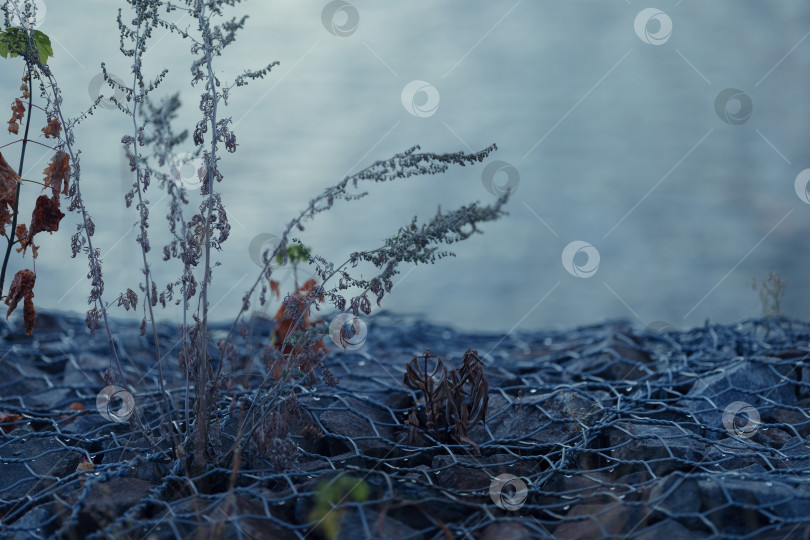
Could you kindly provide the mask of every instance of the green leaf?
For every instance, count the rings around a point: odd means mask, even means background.
[[[9,27],[0,33],[0,56],[7,58],[13,58],[22,55],[26,50],[27,46],[27,42],[25,30],[21,27]],[[49,37],[39,30],[32,31],[32,40],[38,51],[38,58],[41,63],[46,64],[48,58],[54,56],[53,51]]]
[[[289,246],[285,250],[289,261],[294,265],[300,262],[309,260],[310,249],[296,244]],[[279,264],[283,264],[284,257],[282,252],[279,252],[276,256],[276,260]]]
[[[38,30],[34,30],[34,42],[36,43],[39,53],[39,59],[42,64],[46,64],[48,57],[54,57],[50,39],[46,34]]]
[[[18,53],[23,51],[25,47],[25,37],[18,27],[11,27],[0,33],[0,53],[5,58],[18,56]]]

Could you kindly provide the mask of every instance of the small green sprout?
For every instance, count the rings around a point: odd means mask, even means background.
[[[300,244],[294,244],[290,246],[287,246],[285,250],[279,252],[276,256],[276,262],[280,265],[284,264],[284,256],[286,253],[287,260],[292,264],[295,289],[299,289],[297,269],[300,262],[308,262],[311,251],[310,249]]]
[[[347,475],[340,475],[330,480],[325,480],[318,483],[314,497],[315,504],[309,515],[309,521],[316,521],[315,526],[321,529],[326,538],[331,540],[337,536],[344,511],[339,505],[348,498],[356,502],[363,502],[368,499],[370,492],[368,484],[363,480]]]

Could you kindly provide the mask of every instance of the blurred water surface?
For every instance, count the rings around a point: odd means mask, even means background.
[[[508,162],[520,176],[504,219],[482,226],[485,233],[450,247],[458,256],[413,269],[405,265],[383,307],[466,329],[494,331],[583,324],[621,316],[644,326],[656,320],[683,327],[757,316],[761,305],[749,282],[776,268],[789,282],[782,309],[791,316],[807,317],[808,251],[802,248],[810,225],[810,210],[796,186],[797,174],[809,167],[807,74],[810,62],[810,4],[803,1],[665,1],[652,5],[631,1],[543,1],[439,3],[418,0],[404,4],[355,1],[341,7],[327,2],[244,2],[230,13],[251,15],[236,44],[217,60],[217,76],[225,84],[246,69],[281,61],[269,77],[233,91],[223,114],[232,116],[239,146],[236,154],[222,154],[223,196],[232,228],[215,270],[211,302],[214,320],[232,320],[259,270],[250,255],[250,243],[260,234],[278,234],[316,193],[369,164],[418,144],[427,152],[477,151],[495,142],[500,148],[490,159]],[[318,253],[341,264],[353,250],[374,248],[417,214],[422,219],[472,201],[494,201],[481,179],[486,164],[384,185],[368,185],[369,196],[319,216],[300,237]],[[108,303],[141,280],[133,208],[125,209],[123,196],[132,181],[119,140],[132,129],[131,120],[116,110],[101,108],[76,128],[85,201],[96,223],[95,245],[101,249]],[[41,29],[51,37],[56,55],[49,63],[63,90],[65,114],[76,116],[90,105],[103,61],[111,73],[129,82],[131,61],[118,51],[117,9],[130,18],[126,3],[107,0],[49,1]],[[89,288],[86,257],[70,258],[69,238],[78,222],[72,213],[52,237],[40,235],[35,304],[40,308],[84,311]],[[189,42],[158,29],[143,63],[147,75],[170,70],[154,98],[179,91],[185,107],[175,128],[194,131],[201,88],[189,87]],[[156,186],[149,190],[152,269],[161,285],[179,275],[179,265],[161,262],[167,202]],[[10,105],[23,71],[20,60],[0,60],[0,88]],[[35,147],[26,158],[25,178],[38,179],[48,156]],[[593,247],[577,252],[564,268],[563,250],[575,240]],[[182,27],[194,28],[189,16],[178,10],[163,16]],[[30,215],[36,189],[24,191],[22,215]],[[30,255],[12,258],[10,272],[31,265]],[[19,144],[1,149],[10,163],[17,164]],[[413,80],[419,90],[403,105],[402,92]],[[170,307],[160,317],[180,321],[180,308]],[[718,96],[730,87],[736,97],[718,105]],[[289,271],[281,271],[288,289],[293,284]],[[496,187],[507,181],[504,172],[493,179]]]

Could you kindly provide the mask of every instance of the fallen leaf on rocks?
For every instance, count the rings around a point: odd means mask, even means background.
[[[88,461],[86,457],[83,457],[81,462],[77,465],[76,472],[86,471],[95,469],[94,468],[94,464],[92,462]]]
[[[86,457],[82,457],[81,461],[78,465],[75,472],[91,471],[94,470],[94,464],[90,461],[88,461]],[[86,480],[82,479],[80,483],[81,486],[84,487]]]
[[[85,408],[83,404],[79,402],[75,402],[71,404],[70,409],[73,411],[81,411]],[[73,423],[78,416],[70,417],[72,415],[62,415],[61,418],[66,419],[65,424],[66,425]]]
[[[23,416],[16,414],[0,414],[0,429],[3,433],[7,434],[13,431],[18,427],[17,423],[25,418]]]

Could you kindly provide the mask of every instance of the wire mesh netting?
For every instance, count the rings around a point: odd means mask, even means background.
[[[295,416],[267,418],[268,430],[235,459],[233,449],[240,409],[267,373],[262,347],[267,345],[270,323],[254,317],[251,327],[256,343],[242,345],[210,426],[222,464],[195,478],[185,470],[182,450],[171,451],[164,434],[182,431],[187,386],[177,367],[178,334],[170,325],[158,326],[168,400],[178,422],[160,427],[158,373],[154,349],[131,323],[115,322],[113,329],[136,411],[150,429],[132,429],[136,422],[104,418],[96,406],[110,360],[106,335],[87,336],[83,320],[41,313],[33,340],[15,325],[4,328],[0,381],[0,536],[14,538],[473,538],[484,539],[557,538],[810,538],[810,363],[810,326],[790,319],[753,319],[730,325],[709,324],[687,331],[635,327],[622,321],[570,329],[489,335],[460,333],[410,317],[381,314],[369,319],[367,341],[356,351],[331,349],[323,363],[339,381],[338,386],[299,384],[291,401]],[[452,422],[436,423],[423,392],[404,383],[408,362],[433,369],[439,360],[423,353],[429,349],[450,369],[460,369],[465,352],[471,347],[482,364],[488,387],[485,422],[473,420],[460,433]],[[225,325],[213,328],[212,342],[227,334]]]

